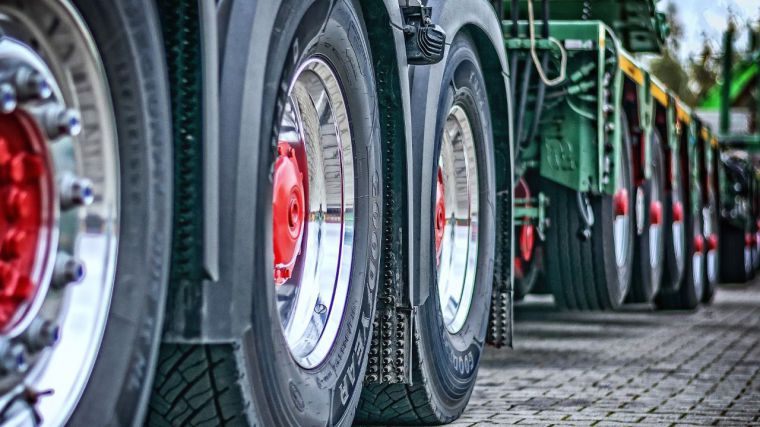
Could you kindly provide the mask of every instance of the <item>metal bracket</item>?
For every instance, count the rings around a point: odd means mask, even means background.
[[[433,8],[420,5],[410,6],[408,5],[401,8],[403,13],[405,42],[408,64],[413,65],[430,65],[439,63],[443,58],[445,48],[446,34],[440,26],[433,24],[431,18]]]

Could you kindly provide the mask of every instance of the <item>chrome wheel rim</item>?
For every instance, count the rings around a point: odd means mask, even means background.
[[[709,242],[715,238],[716,231],[712,219],[712,214],[711,216],[712,208],[710,207],[704,207],[702,210],[704,229],[704,234],[707,249],[706,252],[706,272],[709,283],[715,283],[717,280],[717,251]]]
[[[336,340],[348,297],[353,254],[354,214],[354,169],[350,122],[345,97],[336,73],[326,61],[319,57],[312,57],[301,65],[290,84],[289,96],[281,122],[278,145],[291,147],[302,178],[304,213],[296,248],[291,259],[286,256],[289,272],[281,275],[282,267],[275,256],[275,279],[277,306],[283,332],[291,354],[298,364],[307,369],[313,368],[323,362]],[[278,219],[276,205],[273,217],[276,226]],[[279,181],[275,176],[275,192]],[[278,153],[281,159],[283,151],[280,147]]]
[[[444,323],[448,331],[453,334],[459,332],[465,324],[471,306],[475,283],[478,254],[479,179],[474,136],[469,118],[462,106],[455,104],[449,112],[444,125],[438,166],[436,224],[436,249],[437,283],[438,295]]]
[[[37,83],[32,91],[14,82],[17,105],[14,111],[33,119],[44,144],[39,154],[47,159],[46,172],[51,176],[47,227],[49,239],[35,250],[38,259],[44,259],[33,276],[38,285],[33,304],[13,327],[4,331],[1,338],[4,356],[23,345],[24,368],[19,363],[0,377],[3,406],[8,408],[3,421],[11,425],[25,423],[37,413],[45,425],[60,425],[66,422],[80,398],[92,370],[106,325],[114,281],[119,229],[119,166],[115,119],[105,73],[93,39],[79,15],[68,2],[56,0],[36,0],[0,6],[0,26],[6,34],[0,43],[0,74],[18,73],[19,67],[34,71]],[[25,391],[53,390],[32,406],[21,401],[18,396]],[[54,28],[42,27],[42,22],[59,22]]]
[[[631,234],[629,199],[628,188],[630,188],[629,177],[625,176],[622,165],[618,170],[616,182],[617,191],[613,199],[614,209],[613,235],[614,243],[616,265],[619,270],[625,268],[628,262]],[[621,154],[619,158],[619,165],[623,164],[625,160],[621,149]]]
[[[684,255],[685,251],[684,246],[685,235],[684,230],[683,219],[676,221],[675,219],[671,226],[671,230],[673,237],[673,248],[675,256],[675,260],[679,275],[683,271],[684,265]],[[683,211],[683,207],[680,201],[672,203],[679,207],[674,208]]]
[[[649,207],[649,231],[648,235],[649,241],[649,260],[652,270],[657,270],[662,263],[663,257],[663,250],[661,242],[662,236],[662,207],[663,203],[660,191],[660,178],[657,173],[653,173],[652,180],[652,200]]]
[[[692,278],[694,285],[695,293],[698,299],[701,298],[703,291],[703,281],[704,273],[703,251],[704,239],[699,224],[694,224],[694,235],[696,239],[700,240],[701,244],[695,244],[695,249],[692,255]]]

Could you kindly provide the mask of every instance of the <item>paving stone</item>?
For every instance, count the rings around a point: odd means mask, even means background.
[[[712,306],[693,312],[656,312],[643,305],[633,305],[615,313],[565,313],[551,310],[551,297],[530,296],[515,308],[515,346],[513,350],[486,349],[470,404],[457,425],[608,425],[760,425],[760,278],[753,283],[743,286],[734,285],[720,289]]]

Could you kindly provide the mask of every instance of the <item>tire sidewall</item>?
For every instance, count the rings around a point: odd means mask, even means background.
[[[478,259],[472,302],[468,316],[462,328],[455,334],[450,333],[444,323],[438,295],[437,274],[430,275],[431,292],[426,301],[420,308],[418,320],[423,365],[429,370],[428,381],[435,389],[434,397],[440,399],[441,405],[456,414],[464,409],[475,379],[487,328],[492,286],[494,248],[495,189],[494,160],[489,108],[484,79],[480,70],[480,63],[472,41],[468,36],[460,34],[452,42],[444,72],[438,111],[432,177],[436,177],[437,161],[441,148],[443,125],[454,102],[462,104],[473,126],[479,175],[479,190]],[[427,219],[432,235],[433,217],[432,211]],[[435,200],[436,181],[429,186]],[[435,263],[436,257],[431,255],[430,260]],[[436,271],[436,266],[432,265],[429,270]]]
[[[682,217],[682,223],[683,231],[682,235],[681,248],[683,248],[682,259],[677,259],[678,256],[675,248],[676,244],[676,237],[673,232],[674,214],[673,207],[675,202],[680,202],[683,209],[684,199],[683,185],[681,183],[681,163],[676,150],[675,152],[669,150],[671,166],[675,182],[670,191],[666,192],[665,200],[666,204],[664,211],[665,212],[663,224],[667,225],[664,230],[663,234],[665,243],[665,258],[666,260],[663,271],[663,282],[661,288],[664,291],[671,291],[677,289],[683,278],[686,267],[686,230],[687,230],[685,222]]]
[[[274,27],[283,30],[273,39],[267,65],[264,105],[265,112],[258,155],[259,165],[254,204],[260,216],[256,226],[257,243],[253,251],[253,265],[252,334],[243,349],[253,368],[251,375],[262,386],[252,389],[257,413],[270,417],[273,425],[341,425],[350,423],[359,395],[366,365],[379,273],[381,205],[380,147],[374,78],[366,34],[359,13],[360,9],[348,1],[339,0],[330,8],[330,1],[301,2],[294,0],[282,2]],[[318,55],[329,63],[341,83],[350,117],[354,162],[355,216],[352,270],[346,304],[336,340],[325,361],[313,369],[303,369],[292,357],[281,329],[274,293],[271,221],[272,188],[271,173],[274,164],[277,133],[290,82],[303,60],[312,55]]]
[[[652,167],[652,177],[644,183],[645,200],[644,205],[644,230],[637,238],[636,253],[640,275],[637,279],[641,282],[639,284],[644,302],[650,302],[659,291],[665,262],[664,249],[664,220],[660,224],[660,237],[655,258],[660,263],[656,266],[652,266],[650,256],[652,250],[650,236],[650,230],[652,226],[650,210],[656,188],[660,196],[660,200],[662,204],[666,203],[664,181],[665,179],[662,148],[659,133],[655,130],[652,135],[650,147],[652,151],[651,163]]]
[[[120,205],[120,233],[114,286],[106,328],[94,368],[78,405],[69,421],[69,425],[128,425],[143,420],[150,390],[163,320],[171,241],[172,191],[171,119],[168,86],[164,67],[157,14],[153,5],[143,0],[126,0],[107,8],[95,1],[79,0],[73,3],[91,31],[104,65],[114,108],[118,137],[122,187]]]
[[[626,261],[621,269],[617,266],[615,250],[614,227],[615,216],[614,207],[614,197],[606,194],[596,199],[594,211],[598,213],[594,226],[592,239],[602,238],[603,253],[611,256],[605,256],[603,260],[609,301],[611,307],[616,308],[622,305],[630,289],[633,268],[634,252],[634,242],[636,238],[635,221],[635,216],[629,208],[629,237]],[[635,188],[633,184],[632,167],[632,144],[626,119],[624,113],[621,117],[621,140],[619,160],[622,166],[619,173],[626,174],[629,185],[628,189],[628,207],[635,207]]]

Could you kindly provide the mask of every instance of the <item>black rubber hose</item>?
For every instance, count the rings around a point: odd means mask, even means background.
[[[546,91],[546,86],[543,81],[539,78],[538,88],[537,86],[533,119],[531,128],[525,142],[529,144],[537,133],[542,114]],[[545,70],[548,66],[549,60],[549,53],[547,52],[542,53],[541,65]]]
[[[515,136],[519,146],[523,144],[522,133],[523,135],[524,122],[527,105],[528,92],[530,79],[532,73],[533,67],[532,61],[530,59],[526,59],[524,68],[523,69],[523,73],[520,92],[518,112],[515,123],[516,127]]]
[[[542,79],[539,79],[538,86],[536,92],[536,96],[534,112],[531,128],[525,142],[528,143],[533,139],[538,130],[538,127],[542,116],[544,100],[546,91],[546,86]],[[542,22],[542,36],[545,40],[549,38],[549,19],[550,15],[549,8],[549,0],[542,0],[543,11]],[[549,59],[549,52],[545,51],[542,55],[541,62],[542,69],[547,70]]]

